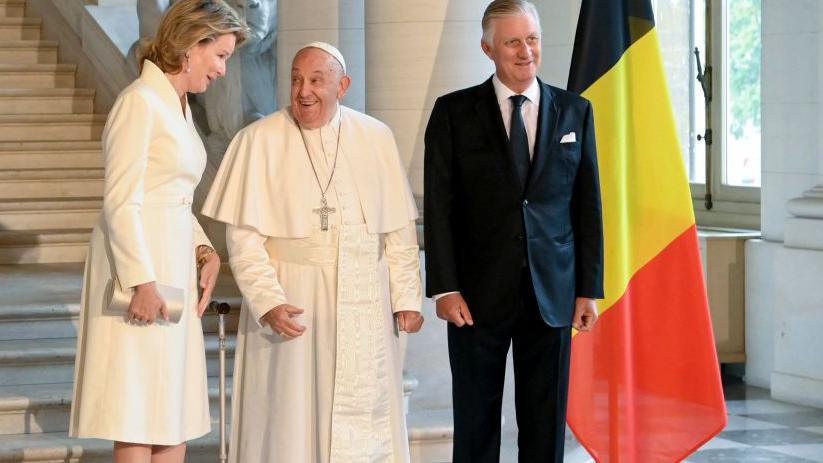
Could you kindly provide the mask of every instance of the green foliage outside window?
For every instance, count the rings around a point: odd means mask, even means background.
[[[731,101],[729,124],[729,130],[733,136],[740,138],[746,125],[750,124],[754,127],[760,128],[761,110],[760,78],[761,54],[761,0],[734,0],[729,3],[729,25],[728,36],[729,66],[729,90],[732,96]]]

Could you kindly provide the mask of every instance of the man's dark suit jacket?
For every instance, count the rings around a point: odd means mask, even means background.
[[[575,94],[539,82],[541,94],[536,139],[527,185],[521,185],[508,148],[508,139],[491,78],[482,84],[443,96],[436,101],[425,135],[425,179],[424,206],[427,296],[458,290],[463,295],[476,322],[493,322],[507,316],[505,308],[513,302],[505,299],[516,293],[522,278],[524,264],[528,266],[540,312],[545,322],[554,327],[571,326],[576,297],[603,298],[603,233],[592,108],[587,100]],[[573,132],[577,141],[561,144],[562,136]]]

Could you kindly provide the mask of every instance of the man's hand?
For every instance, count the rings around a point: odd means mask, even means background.
[[[281,304],[268,311],[261,319],[270,325],[273,331],[281,336],[288,338],[293,338],[301,335],[305,332],[306,327],[293,321],[292,318],[303,313],[304,310],[288,304]]]
[[[419,331],[422,326],[424,319],[420,312],[414,311],[397,311],[394,315],[398,323],[398,327],[400,331],[404,331],[408,333],[415,333]]]
[[[577,297],[575,303],[575,309],[572,326],[579,331],[589,331],[593,328],[598,317],[598,312],[595,299],[581,297]]]
[[[436,301],[436,311],[438,318],[445,320],[454,324],[458,327],[466,325],[473,326],[474,322],[468,307],[465,301],[460,293],[453,293],[442,297]]]

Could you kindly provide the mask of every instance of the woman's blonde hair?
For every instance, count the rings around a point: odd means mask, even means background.
[[[143,39],[137,54],[139,65],[142,71],[143,60],[148,59],[158,66],[162,71],[174,74],[182,70],[184,58],[188,50],[198,44],[215,40],[222,35],[231,33],[235,35],[238,48],[246,40],[249,30],[233,9],[220,0],[176,0],[166,11],[161,18],[154,40]]]

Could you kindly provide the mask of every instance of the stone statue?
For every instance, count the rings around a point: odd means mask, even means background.
[[[207,92],[197,95],[192,101],[192,111],[208,150],[210,165],[217,167],[230,140],[239,129],[276,109],[276,47],[277,5],[276,0],[225,0],[228,4],[235,8],[248,24],[250,31],[248,40],[229,61],[227,75],[210,86]],[[137,0],[137,10],[141,37],[152,37],[162,14],[174,0]],[[137,46],[136,42],[128,53],[134,58]],[[136,70],[136,59],[131,59]]]
[[[193,116],[208,153],[208,163],[194,197],[195,209],[199,209],[209,189],[229,143],[237,131],[246,125],[276,110],[276,52],[277,0],[225,0],[227,4],[234,7],[250,28],[249,38],[234,54],[228,63],[226,76],[211,84],[206,92],[189,99]],[[137,11],[141,38],[153,37],[162,14],[174,0],[137,0]],[[224,226],[219,222],[207,220],[201,222],[216,249],[225,252],[224,235]],[[135,75],[138,75],[136,53],[139,40],[129,50],[130,61]]]

